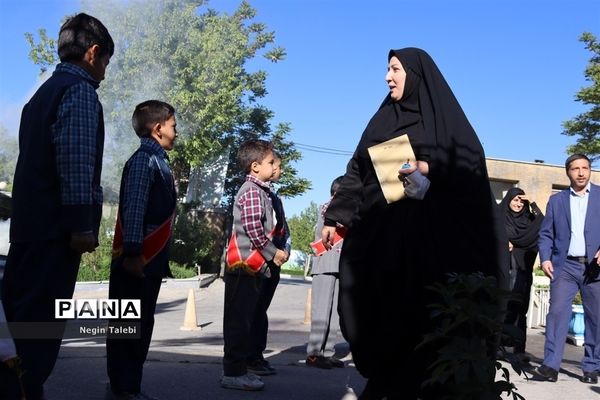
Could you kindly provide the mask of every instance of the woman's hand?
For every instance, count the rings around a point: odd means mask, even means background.
[[[518,196],[519,200],[524,203],[524,202],[533,203],[534,201],[529,195],[525,194]]]
[[[411,166],[406,168],[402,168],[398,171],[399,175],[400,176],[404,176],[408,175],[412,173],[416,170],[418,169],[421,173],[422,175],[427,176],[429,171],[429,169],[428,162],[424,161],[418,161],[414,162],[409,162],[408,164],[404,164],[403,166],[407,165]]]

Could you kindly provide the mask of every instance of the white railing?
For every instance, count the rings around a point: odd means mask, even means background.
[[[530,300],[527,317],[527,327],[530,328],[540,326],[545,326],[546,322],[546,316],[549,310],[549,304],[550,294],[549,287],[537,287],[533,284],[531,288]]]

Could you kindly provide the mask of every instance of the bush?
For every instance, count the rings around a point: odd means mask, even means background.
[[[582,292],[578,291],[573,301],[573,304],[578,305],[579,305],[583,304],[582,297],[581,298],[581,293]]]
[[[198,276],[198,270],[194,267],[190,267],[176,263],[176,262],[171,261],[169,264],[174,279],[183,279],[192,278]]]
[[[102,219],[99,232],[99,245],[93,253],[83,253],[77,279],[77,281],[93,281],[108,280],[110,275],[110,266],[112,259],[112,244],[114,228],[116,219],[114,210],[108,217]]]
[[[210,230],[205,219],[200,216],[191,204],[179,204],[177,207],[177,214],[176,221],[174,226],[173,239],[171,246],[171,260],[178,264],[187,267],[193,267],[195,270],[195,265],[200,263],[203,258],[207,256],[212,247],[212,243]]]
[[[295,269],[287,269],[282,268],[281,270],[281,274],[287,274],[293,276],[304,276],[304,270],[295,268]]]
[[[516,388],[511,382],[508,369],[495,359],[500,343],[500,336],[503,329],[502,316],[503,305],[510,293],[497,287],[495,277],[484,277],[481,273],[469,274],[451,274],[447,283],[438,283],[429,288],[440,297],[439,303],[428,305],[433,310],[431,317],[436,323],[436,330],[426,335],[420,346],[433,346],[437,353],[437,359],[430,365],[431,377],[423,385],[444,393],[440,399],[465,400],[477,399],[482,400],[500,400],[503,393],[511,394],[513,399],[525,399],[515,392]],[[496,373],[501,370],[503,379],[496,381]]]
[[[208,239],[205,233],[207,228],[203,221],[193,218],[189,212],[184,212],[186,206],[180,206],[179,214],[174,227],[173,239],[171,243],[171,258],[170,267],[175,278],[188,278],[197,276],[196,261],[206,255]],[[110,276],[110,266],[112,259],[112,245],[117,209],[113,207],[109,216],[102,219],[99,232],[99,245],[95,252],[83,254],[77,280],[82,281],[95,281],[108,280]]]

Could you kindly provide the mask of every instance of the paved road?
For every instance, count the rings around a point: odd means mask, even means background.
[[[359,394],[366,382],[352,365],[347,346],[340,337],[337,348],[346,361],[346,369],[322,370],[304,366],[305,349],[309,328],[304,322],[307,292],[310,284],[301,280],[283,279],[277,291],[270,310],[270,328],[267,358],[280,371],[277,375],[264,378],[266,385],[263,392],[244,392],[220,388],[222,345],[223,282],[218,279],[206,287],[200,289],[198,280],[166,280],[161,290],[156,317],[156,325],[144,376],[143,390],[164,400],[277,399],[341,400],[351,387]],[[64,400],[103,399],[107,382],[104,338],[65,339],[55,370],[46,385],[47,398]],[[511,376],[523,396],[529,400],[600,400],[600,385],[586,385],[579,382],[580,371],[578,365],[584,349],[570,344],[566,346],[565,361],[557,383],[528,381],[511,371]],[[188,294],[191,288],[195,296],[197,322],[201,329],[193,331],[179,330],[183,323]],[[528,335],[528,349],[532,355],[534,365],[539,365],[543,352],[543,329],[532,329]],[[106,298],[107,284],[77,284],[75,298]],[[410,369],[410,360],[397,360],[404,363]]]

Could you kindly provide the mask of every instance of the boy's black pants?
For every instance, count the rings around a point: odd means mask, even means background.
[[[126,392],[135,394],[140,393],[143,370],[143,365],[147,356],[153,331],[155,310],[158,296],[163,278],[147,276],[141,279],[133,276],[124,271],[122,267],[111,269],[109,288],[109,299],[140,299],[141,315],[140,320],[127,320],[111,321],[109,325],[123,324],[135,326],[140,330],[136,332],[136,338],[114,338],[108,333],[106,344],[107,354],[107,370],[113,393],[120,393]]]
[[[223,327],[224,341],[223,371],[225,376],[240,376],[247,373],[246,362],[252,352],[251,337],[251,326],[256,312],[262,285],[265,279],[250,275],[240,269],[232,271],[226,271],[224,277],[225,286]]]
[[[43,338],[29,339],[14,339],[18,355],[22,361],[25,372],[21,379],[27,399],[35,400],[43,398],[43,384],[50,375],[55,364],[61,343],[65,325],[64,320],[55,320],[54,312],[55,299],[71,299],[73,294],[81,256],[70,248],[68,237],[43,241],[11,244],[2,283],[2,300],[8,323],[32,323],[30,330],[37,333]],[[20,399],[20,389],[16,375],[11,371],[0,369],[0,399]]]
[[[251,327],[250,339],[251,341],[251,351],[247,362],[256,362],[264,359],[263,353],[267,346],[268,326],[268,316],[267,312],[275,293],[278,284],[280,280],[280,268],[271,263],[269,265],[272,277],[263,279],[258,301]]]

